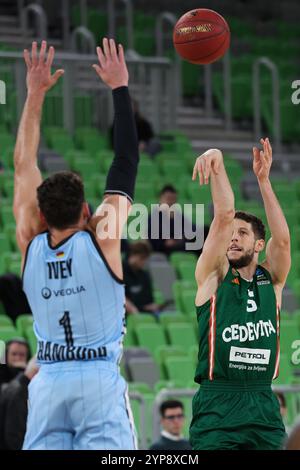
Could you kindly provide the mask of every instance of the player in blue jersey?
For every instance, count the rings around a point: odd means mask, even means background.
[[[120,248],[121,234],[132,202],[139,157],[137,137],[128,89],[128,74],[122,47],[105,38],[102,47],[97,48],[99,64],[93,66],[97,74],[112,91],[115,112],[114,131],[115,156],[108,174],[103,201],[94,215],[90,216],[88,205],[85,201],[83,184],[79,176],[70,172],[58,172],[43,181],[37,163],[42,108],[47,91],[51,89],[63,73],[60,69],[51,76],[51,67],[54,57],[53,46],[47,51],[47,44],[43,40],[39,53],[35,41],[30,52],[25,49],[24,56],[27,67],[27,96],[18,132],[14,156],[15,176],[14,211],[17,227],[17,241],[22,254],[23,286],[33,312],[35,333],[38,341],[37,357],[41,370],[29,385],[29,413],[23,449],[136,449],[134,426],[128,400],[126,384],[119,371],[119,363],[122,353],[122,342],[124,334],[124,305],[125,301]]]

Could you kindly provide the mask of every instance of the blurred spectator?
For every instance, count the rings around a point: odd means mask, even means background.
[[[28,396],[28,385],[39,369],[34,356],[27,365],[25,371],[18,374],[17,377],[4,387],[0,399],[0,450],[20,450],[22,447],[26,429],[27,413],[28,408],[27,404]]]
[[[158,139],[155,137],[154,132],[150,123],[145,117],[140,114],[138,102],[132,99],[132,104],[136,125],[139,144],[139,148],[140,152],[146,153],[153,158],[157,153],[161,151],[161,145]],[[111,138],[111,145],[113,149],[113,125],[110,130]]]
[[[287,409],[286,400],[284,394],[280,392],[277,392],[275,393],[278,399],[280,406],[280,411],[283,421],[285,421],[287,416]]]
[[[288,411],[286,401],[286,399],[283,393],[279,392],[276,392],[275,395],[276,395],[280,405],[280,411],[286,430],[286,431],[289,435],[290,430],[286,423],[287,421],[287,417]]]
[[[187,240],[184,236],[184,228],[189,226],[194,232],[202,230],[202,227],[196,227],[196,225],[187,220],[184,216],[183,212],[176,214],[176,210],[169,210],[173,205],[177,203],[177,192],[174,186],[170,185],[166,185],[161,189],[159,202],[160,206],[159,210],[154,210],[148,218],[148,237],[154,251],[158,252],[162,252],[169,256],[172,252],[181,251],[185,251],[187,242],[191,243],[195,240]],[[182,238],[175,238],[175,218],[181,223],[182,231]],[[169,224],[169,231],[170,237],[166,239],[162,225],[163,225],[162,220]],[[208,233],[209,227],[204,226],[204,241]],[[201,249],[194,250],[197,255],[201,255]],[[152,233],[159,235],[155,238]]]
[[[7,315],[15,322],[16,318],[21,314],[27,313],[31,313],[31,310],[24,292],[22,288],[22,281],[20,277],[12,273],[10,273],[0,276],[0,300],[3,304]]]
[[[127,260],[123,262],[123,267],[126,301],[126,311],[131,314],[141,312],[139,311],[154,313],[159,309],[159,305],[154,302],[153,297],[152,281],[149,273],[144,268],[151,253],[151,249],[148,243],[144,241],[129,244],[129,254]]]
[[[184,407],[181,401],[174,400],[169,400],[162,403],[160,407],[161,420],[162,430],[160,439],[151,446],[149,450],[191,450],[192,448],[188,440],[184,439],[183,432],[184,423],[185,419],[184,414]]]
[[[28,343],[24,339],[20,338],[16,338],[7,342],[6,347],[6,364],[0,366],[0,388],[2,389],[3,384],[8,383],[16,377],[19,373],[24,371],[30,357],[30,351]]]
[[[287,450],[300,450],[300,421],[293,429],[290,434],[289,438],[287,440],[285,448]]]

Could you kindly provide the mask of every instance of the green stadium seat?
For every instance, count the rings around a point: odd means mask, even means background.
[[[181,346],[187,350],[191,346],[196,343],[196,339],[195,332],[193,327],[190,323],[186,323],[178,324],[180,323],[169,324],[166,329],[168,338],[170,344],[175,346],[176,345]]]
[[[127,329],[124,339],[124,348],[136,347],[137,345],[137,344],[133,330],[134,329],[128,328]]]
[[[27,328],[31,327],[32,329],[33,322],[33,318],[31,314],[22,314],[18,316],[16,320],[16,327],[18,331],[21,336],[26,337],[27,333]]]
[[[9,341],[14,338],[19,337],[19,333],[18,332],[14,327],[10,326],[1,326],[0,329],[0,340],[5,342]]]
[[[150,353],[154,355],[156,348],[162,345],[167,345],[166,340],[163,328],[157,324],[153,324],[145,325],[137,325],[135,328],[135,333],[137,340],[138,345],[141,347],[147,348]]]
[[[92,127],[93,124],[92,121],[94,113],[94,103],[92,95],[79,95],[75,97],[75,124],[76,128],[79,127]]]
[[[13,179],[7,178],[4,183],[4,185],[3,189],[7,198],[11,200],[13,200],[14,192],[14,183]],[[9,208],[11,214],[6,216],[6,217],[10,217],[13,213],[11,205],[10,207],[3,207],[2,210],[6,210],[7,214],[9,212]]]
[[[171,312],[167,313],[163,312],[164,313],[160,314],[159,319],[160,324],[165,328],[167,328],[168,325],[176,323],[185,323],[187,320],[186,316],[180,312]]]
[[[11,246],[9,238],[6,233],[0,233],[0,253],[3,254],[4,252],[8,252],[11,250]]]
[[[290,360],[287,355],[288,354],[281,354],[280,357],[279,371],[279,375],[277,379],[274,382],[274,384],[279,385],[284,385],[291,384],[293,381],[293,373],[291,364]]]
[[[57,151],[58,152],[63,156],[65,156],[70,150],[74,149],[74,146],[73,141],[71,137],[67,135],[57,135],[51,142],[50,147]]]
[[[129,382],[128,384],[128,388],[129,392],[138,392],[142,394],[148,393],[152,393],[152,390],[149,384],[141,382]]]
[[[182,262],[188,262],[195,263],[195,265],[197,261],[197,257],[192,253],[182,252],[175,252],[170,255],[169,259],[172,265],[175,269],[176,270]]]
[[[188,357],[167,357],[165,360],[165,367],[167,372],[167,376],[169,380],[176,382],[180,381],[183,384],[185,384],[193,379],[195,371],[194,365]]]
[[[96,170],[97,172],[97,169],[94,161],[90,158],[89,159],[85,158],[77,158],[73,164],[73,170],[77,171],[82,177],[84,179],[86,179],[93,175]]]
[[[6,315],[0,314],[0,330],[3,327],[10,327],[14,328],[13,322],[12,322],[11,318]]]
[[[196,285],[195,288],[191,290],[187,290],[182,292],[181,297],[181,302],[182,308],[184,313],[190,317],[196,317],[195,296],[196,298]]]
[[[177,269],[177,273],[178,273],[180,279],[184,280],[188,280],[192,281],[195,280],[195,271],[196,263],[193,261],[186,261],[180,263]]]
[[[71,168],[75,168],[75,162],[78,160],[84,160],[89,159],[89,155],[87,152],[80,150],[76,150],[72,148],[72,149],[66,151],[63,155],[64,158],[67,162]]]
[[[57,137],[64,137],[68,138],[70,137],[68,133],[63,127],[53,126],[44,126],[42,132],[45,139],[45,143],[51,148]]]
[[[194,281],[184,280],[177,280],[173,283],[172,287],[176,308],[178,311],[182,311],[184,313],[181,300],[182,294],[185,290],[187,290],[191,291],[196,283]]]
[[[291,357],[294,350],[293,350],[292,346],[295,340],[299,340],[299,332],[297,328],[297,325],[296,320],[292,320],[284,321],[286,320],[281,320],[280,329],[280,340],[281,350],[291,361]]]
[[[62,96],[57,96],[56,94],[58,89],[56,87],[56,90],[52,92],[53,91],[48,92],[44,102],[43,111],[43,125],[46,127],[63,127],[64,122],[63,121],[63,115],[64,117],[63,108],[63,100]]]
[[[26,328],[26,338],[28,342],[30,347],[31,355],[32,356],[36,353],[37,349],[37,340],[34,332],[31,325]]]
[[[133,314],[129,314],[127,317],[127,325],[134,328],[139,325],[150,324],[155,324],[157,323],[156,318],[151,314],[145,313],[139,312],[141,313]]]

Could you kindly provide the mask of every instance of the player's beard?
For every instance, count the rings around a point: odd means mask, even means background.
[[[248,266],[253,260],[255,252],[254,250],[248,250],[245,254],[238,259],[236,259],[232,260],[228,258],[229,262],[232,267],[236,269],[240,269]]]

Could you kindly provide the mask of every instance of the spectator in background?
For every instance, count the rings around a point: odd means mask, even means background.
[[[24,339],[20,338],[16,338],[7,342],[6,347],[6,364],[0,366],[0,391],[2,390],[3,384],[6,384],[12,381],[20,372],[24,372],[30,357],[30,351],[28,343]]]
[[[3,304],[7,315],[15,322],[16,318],[21,314],[27,313],[31,313],[31,310],[24,292],[22,286],[22,281],[20,277],[12,273],[8,273],[0,276],[0,300]]]
[[[23,443],[26,429],[27,413],[28,408],[27,404],[28,396],[28,385],[39,369],[34,356],[27,365],[25,371],[21,372],[8,384],[4,386],[2,392],[0,399],[0,450],[21,450]]]
[[[287,440],[285,448],[287,450],[300,450],[300,421],[293,429],[290,434],[290,435]]]
[[[159,202],[160,206],[159,210],[154,210],[150,215],[148,219],[148,238],[152,246],[153,251],[162,252],[169,256],[172,252],[185,251],[187,242],[193,242],[193,240],[187,240],[184,236],[184,228],[187,221],[183,213],[180,214],[182,231],[182,238],[179,239],[175,238],[175,211],[170,209],[173,205],[177,203],[177,192],[174,186],[170,185],[166,185],[161,189]],[[164,237],[164,233],[162,225],[162,220],[168,221],[170,230],[169,232],[170,236],[167,240]],[[195,227],[197,225],[189,223],[194,232],[203,229],[200,227]],[[208,233],[209,227],[204,226],[204,241]],[[202,250],[195,250],[198,257],[200,255]],[[159,237],[155,238],[151,234],[157,233]]]
[[[123,267],[126,301],[126,311],[130,314],[134,314],[141,311],[145,312],[154,313],[159,309],[159,305],[154,302],[153,295],[152,283],[150,275],[144,268],[151,253],[151,249],[149,245],[146,241],[138,241],[140,242],[133,243],[129,245],[129,254],[127,260],[123,262]]]
[[[286,430],[287,433],[289,433],[289,429],[286,423],[287,419],[287,415],[288,411],[286,401],[284,394],[280,392],[276,392],[275,395],[276,395],[280,405],[280,413],[282,417]]]
[[[181,401],[174,400],[169,400],[162,403],[160,407],[161,420],[162,430],[160,439],[151,446],[149,450],[191,450],[192,448],[188,440],[184,439],[183,433],[184,421],[185,420],[184,413],[184,407]]]
[[[159,152],[161,151],[161,145],[158,139],[155,137],[153,129],[149,121],[145,117],[140,114],[138,103],[136,100],[132,99],[132,104],[136,125],[139,144],[139,151],[146,153],[152,158]],[[111,146],[113,148],[113,125],[110,130]]]

